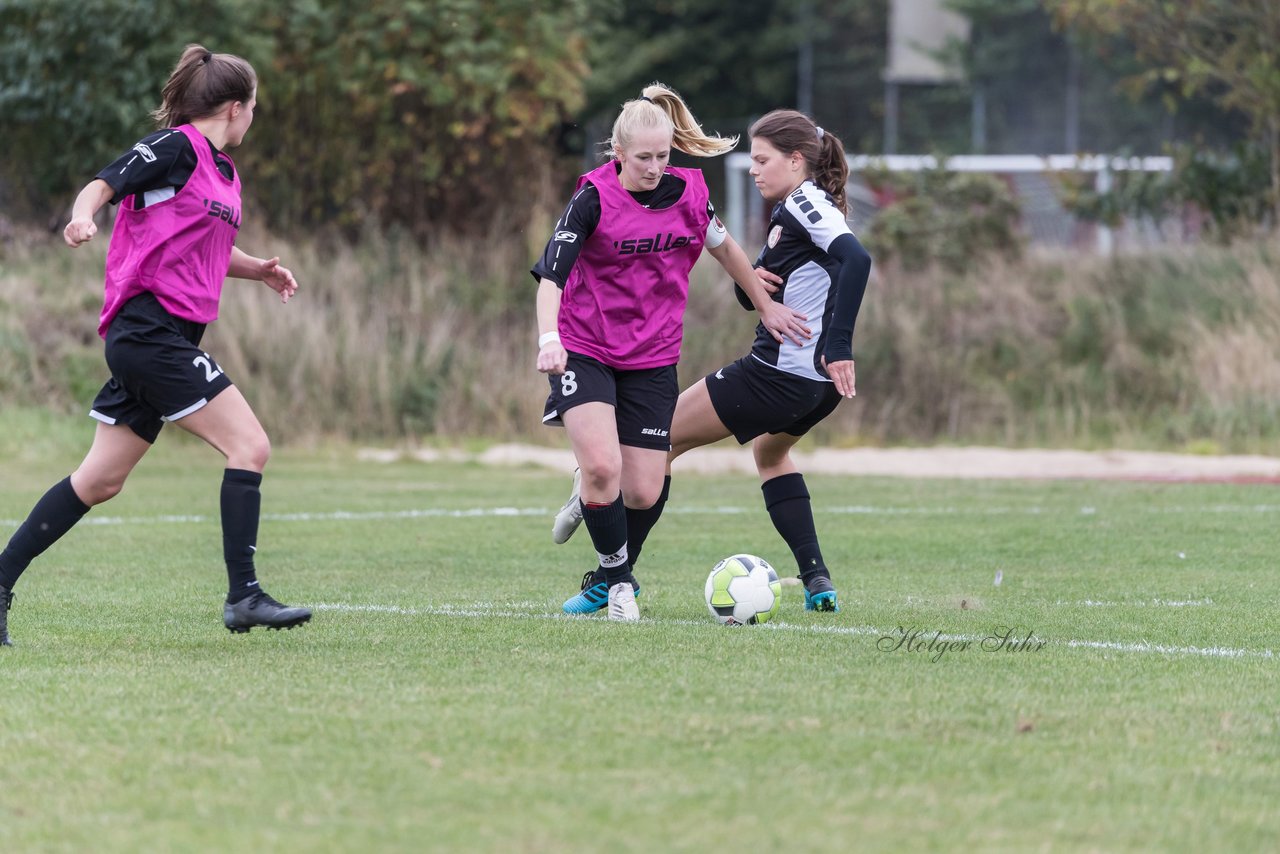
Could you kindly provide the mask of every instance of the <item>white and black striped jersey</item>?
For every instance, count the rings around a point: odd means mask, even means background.
[[[128,197],[136,196],[132,206],[139,209],[171,197],[184,186],[197,166],[196,153],[186,135],[175,128],[167,128],[150,133],[95,176],[108,184],[115,193],[110,203],[115,204]],[[234,168],[230,160],[209,142],[210,149],[218,169],[229,180],[234,180]]]
[[[751,352],[755,358],[782,371],[815,380],[829,380],[821,360],[824,354],[828,362],[852,359],[851,337],[854,323],[865,289],[871,261],[829,194],[808,179],[773,208],[765,244],[755,264],[780,276],[784,281],[772,298],[807,316],[812,335],[802,347],[785,338],[780,344],[761,323]]]
[[[536,280],[549,279],[563,289],[584,243],[594,232],[599,223],[601,208],[598,189],[589,182],[582,186],[570,201],[541,257],[530,271]],[[686,182],[681,177],[664,172],[655,188],[649,191],[629,191],[640,205],[655,210],[661,210],[676,204],[684,193]],[[709,200],[707,206],[709,223],[705,246],[713,249],[722,244],[727,233]]]

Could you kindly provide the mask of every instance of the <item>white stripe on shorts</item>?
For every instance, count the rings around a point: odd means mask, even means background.
[[[117,423],[117,419],[111,417],[91,409],[89,416],[103,423],[110,425],[114,425]]]
[[[206,406],[208,402],[207,398],[203,398],[190,406],[176,413],[165,416],[162,416],[162,421],[169,422],[174,422],[197,411]]]

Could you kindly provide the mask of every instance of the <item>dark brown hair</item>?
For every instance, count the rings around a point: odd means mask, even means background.
[[[804,159],[810,175],[818,186],[830,194],[839,210],[847,216],[848,210],[846,191],[848,167],[842,142],[837,136],[818,127],[810,117],[796,110],[774,110],[756,121],[749,129],[749,136],[763,138],[785,156],[798,152]]]
[[[219,107],[230,101],[249,102],[256,88],[257,80],[253,67],[245,60],[232,54],[212,53],[199,44],[189,44],[186,48],[162,90],[162,105],[152,114],[159,128],[173,127],[213,115]]]

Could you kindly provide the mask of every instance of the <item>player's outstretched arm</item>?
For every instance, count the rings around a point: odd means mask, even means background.
[[[278,256],[268,259],[254,257],[233,246],[228,274],[232,277],[261,281],[280,294],[282,303],[286,303],[297,292],[298,284],[291,270],[281,265]]]

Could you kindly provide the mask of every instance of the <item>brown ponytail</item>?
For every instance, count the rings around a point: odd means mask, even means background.
[[[199,44],[190,44],[186,48],[163,88],[161,105],[152,115],[159,128],[173,127],[213,115],[222,105],[232,101],[247,102],[252,98],[257,84],[256,73],[246,60],[230,54],[212,53]]]
[[[837,136],[819,127],[806,114],[793,110],[774,110],[756,121],[749,130],[749,136],[763,138],[785,156],[797,152],[804,158],[810,176],[818,186],[830,194],[837,208],[847,216],[848,206],[846,191],[848,168],[843,145]]]

